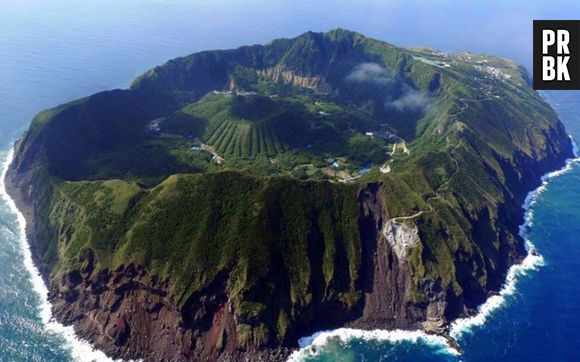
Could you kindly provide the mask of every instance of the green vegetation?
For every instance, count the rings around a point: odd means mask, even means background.
[[[14,166],[25,189],[34,190],[40,251],[54,278],[87,264],[94,254],[98,271],[136,262],[171,284],[179,306],[184,309],[224,274],[226,291],[242,321],[236,327],[242,345],[287,342],[297,328],[315,320],[317,312],[329,306],[352,312],[362,303],[361,278],[360,195],[370,182],[379,184],[389,218],[401,218],[418,228],[420,243],[409,247],[407,260],[412,271],[408,299],[422,309],[430,299],[425,283],[439,283],[451,303],[467,295],[483,296],[506,270],[509,254],[518,250],[519,199],[530,178],[540,175],[534,165],[545,165],[569,151],[570,144],[555,114],[528,85],[529,77],[514,62],[469,54],[446,54],[426,49],[402,49],[340,29],[323,34],[307,33],[293,39],[278,39],[266,45],[199,53],[171,61],[144,74],[127,90],[101,93],[39,114],[18,146]]]
[[[180,306],[184,305],[192,294],[201,291],[224,270],[230,273],[227,289],[243,318],[262,320],[275,327],[281,313],[292,321],[309,305],[339,300],[344,293],[356,293],[360,255],[357,219],[358,207],[357,199],[358,187],[315,182],[305,183],[289,178],[257,178],[235,172],[221,172],[199,175],[173,175],[155,188],[147,190],[135,184],[122,181],[65,182],[55,194],[51,207],[51,222],[54,229],[74,228],[58,237],[65,247],[61,249],[62,270],[81,269],[88,249],[95,252],[101,268],[113,269],[129,263],[144,265],[154,274],[171,281]],[[283,306],[281,310],[265,308],[274,302]],[[69,214],[62,210],[75,210]]]

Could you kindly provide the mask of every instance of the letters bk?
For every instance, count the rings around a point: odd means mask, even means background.
[[[533,35],[534,69],[533,73],[534,85],[534,89],[555,90],[567,90],[580,89],[580,21],[572,20],[535,20],[533,24]]]

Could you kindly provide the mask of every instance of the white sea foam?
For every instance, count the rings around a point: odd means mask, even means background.
[[[532,207],[537,201],[539,196],[546,190],[551,179],[561,176],[572,170],[575,164],[580,162],[580,157],[578,157],[578,148],[572,137],[570,137],[573,145],[574,158],[567,160],[565,166],[558,170],[545,174],[541,179],[541,185],[534,190],[528,193],[522,206],[525,211],[524,218],[524,223],[520,226],[519,231],[520,236],[525,240],[525,244],[528,254],[520,264],[513,265],[509,270],[503,286],[498,295],[491,296],[487,301],[478,308],[478,312],[475,316],[454,321],[451,326],[451,336],[457,339],[466,333],[471,333],[474,327],[483,325],[492,312],[506,303],[506,297],[513,295],[516,291],[516,286],[519,276],[524,276],[530,271],[536,270],[540,267],[544,265],[544,259],[535,249],[535,247],[528,237],[528,232],[533,224],[534,215],[534,211]]]
[[[102,352],[95,349],[87,342],[79,338],[76,335],[72,326],[65,326],[55,320],[51,311],[51,306],[48,300],[48,290],[40,274],[33,261],[31,251],[28,244],[25,231],[26,221],[23,215],[17,208],[15,203],[6,192],[5,183],[5,178],[8,167],[13,160],[14,152],[12,148],[6,156],[4,163],[2,167],[0,185],[0,196],[7,204],[13,213],[17,216],[19,244],[23,255],[23,262],[26,269],[30,274],[30,278],[33,289],[40,297],[40,303],[38,311],[46,331],[50,333],[54,333],[63,337],[66,342],[66,348],[69,348],[72,356],[74,360],[83,362],[94,361],[100,362],[105,361],[113,361]]]
[[[490,297],[478,309],[478,313],[473,317],[458,319],[451,324],[450,334],[453,338],[458,339],[465,333],[472,333],[473,327],[482,326],[493,312],[505,304],[507,296],[513,295],[516,291],[516,286],[519,276],[525,275],[532,270],[537,270],[540,266],[544,265],[544,258],[536,252],[532,243],[526,239],[526,247],[528,254],[522,262],[511,267],[508,272],[504,285],[498,294]]]
[[[302,361],[307,358],[311,358],[317,356],[329,342],[335,341],[341,344],[346,344],[350,341],[358,339],[389,342],[395,344],[404,342],[415,343],[421,342],[452,354],[457,354],[457,352],[449,347],[445,338],[435,335],[431,335],[419,330],[407,331],[409,330],[365,330],[345,328],[335,329],[337,330],[319,332],[307,337],[301,338],[298,342],[300,349],[292,353],[287,362],[297,362]]]
[[[483,325],[492,313],[506,303],[506,297],[513,295],[516,291],[516,285],[519,277],[525,275],[530,271],[536,270],[544,264],[544,258],[535,250],[535,246],[528,239],[528,230],[532,226],[534,213],[532,207],[536,202],[540,194],[545,191],[550,180],[571,171],[575,163],[580,163],[577,145],[572,138],[575,158],[567,160],[566,165],[561,169],[548,173],[542,177],[542,182],[540,186],[528,194],[522,207],[525,211],[525,219],[519,230],[520,235],[525,241],[525,246],[528,254],[520,264],[513,265],[509,270],[502,288],[498,294],[490,297],[478,309],[478,313],[473,317],[459,319],[453,322],[450,329],[450,335],[458,340],[463,334],[473,332],[474,327]],[[438,348],[442,351],[452,354],[457,354],[456,350],[449,347],[446,340],[442,337],[428,334],[419,330],[410,331],[400,330],[376,330],[368,331],[355,329],[341,328],[334,330],[315,333],[311,336],[301,338],[298,342],[300,349],[291,354],[288,360],[290,362],[302,361],[307,358],[315,357],[329,342],[334,341],[344,344],[354,339],[360,339],[380,341],[387,341],[391,343],[399,343],[404,341],[415,343],[420,341]]]

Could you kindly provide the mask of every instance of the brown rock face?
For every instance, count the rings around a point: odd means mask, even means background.
[[[179,309],[170,291],[170,285],[159,281],[156,277],[149,275],[143,267],[130,264],[111,272],[107,270],[93,271],[92,264],[81,271],[70,272],[53,285],[50,296],[55,317],[64,323],[74,325],[76,331],[81,337],[91,341],[95,346],[112,356],[129,359],[141,359],[145,361],[239,361],[248,358],[257,361],[283,361],[288,355],[290,350],[286,348],[277,348],[269,350],[258,350],[254,348],[241,348],[237,342],[235,312],[225,293],[225,278],[219,278],[209,288],[191,297],[183,309]]]
[[[371,328],[407,328],[414,325],[421,315],[416,315],[409,309],[406,299],[410,274],[410,269],[406,261],[400,260],[382,233],[385,223],[388,219],[388,214],[384,207],[383,192],[380,184],[372,184],[359,195],[360,206],[359,226],[361,235],[362,249],[362,290],[365,296],[362,314],[357,320],[352,323],[352,327]]]
[[[92,341],[109,354],[126,358],[144,358],[148,360],[167,361],[184,360],[191,348],[191,331],[180,326],[181,314],[176,308],[172,297],[166,292],[168,285],[151,276],[142,268],[132,265],[111,272],[106,270],[93,273],[89,270],[78,272],[72,272],[61,278],[58,284],[53,286],[51,298],[55,315],[61,321],[75,325],[76,330],[82,337]]]
[[[328,87],[321,76],[309,76],[301,75],[282,65],[276,65],[278,66],[258,71],[261,75],[271,79],[276,82],[279,83],[307,88],[316,89],[320,87],[325,89]]]

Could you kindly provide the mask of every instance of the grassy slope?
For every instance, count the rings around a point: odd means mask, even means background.
[[[130,263],[144,265],[154,274],[171,281],[180,307],[194,294],[203,291],[223,270],[229,273],[227,290],[241,316],[254,317],[259,313],[259,320],[277,329],[278,317],[282,312],[291,323],[299,313],[320,303],[336,300],[352,308],[359,299],[357,288],[360,247],[357,222],[358,206],[357,199],[358,187],[316,182],[306,183],[286,178],[258,178],[232,171],[197,175],[173,175],[153,189],[144,189],[137,184],[121,181],[66,182],[59,187],[51,204],[53,228],[61,230],[58,240],[66,246],[60,249],[61,271],[82,268],[89,250],[95,251],[100,267],[112,269]],[[280,309],[265,307],[273,303]],[[284,337],[282,330],[276,330],[280,337]]]

